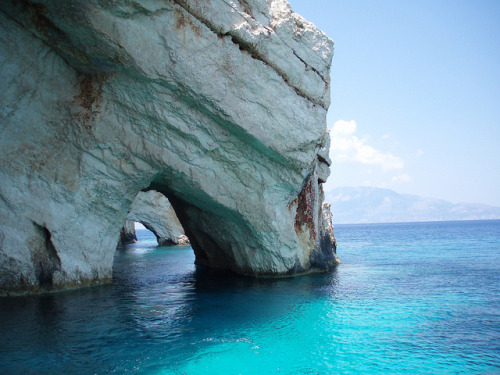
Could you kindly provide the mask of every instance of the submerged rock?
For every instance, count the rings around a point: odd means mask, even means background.
[[[167,245],[185,245],[189,244],[189,240],[185,234],[181,224],[172,206],[166,197],[157,191],[152,190],[147,192],[140,192],[134,200],[128,213],[126,223],[130,222],[139,222],[152,232],[154,233],[160,246]]]
[[[182,0],[99,1],[95,0],[8,0],[0,2],[0,79],[3,89],[0,93],[0,288],[4,293],[47,290],[110,282],[115,248],[132,202],[140,191],[155,190],[168,197],[194,249],[197,264],[252,275],[287,275],[326,269],[336,263],[335,243],[322,224],[322,184],[329,175],[329,136],[326,130],[326,112],[329,105],[329,72],[334,43],[293,11],[285,0],[206,1]]]

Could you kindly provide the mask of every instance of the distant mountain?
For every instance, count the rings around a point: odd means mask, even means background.
[[[486,205],[464,203],[456,204],[443,200],[422,197],[415,195],[399,194],[392,190],[372,187],[343,187],[334,189],[326,194],[326,201],[332,203],[333,223],[368,223],[391,222],[433,221],[460,220],[477,220],[500,219],[500,208]]]

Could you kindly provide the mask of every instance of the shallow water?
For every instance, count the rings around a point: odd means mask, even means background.
[[[115,254],[114,285],[49,295],[0,299],[0,374],[58,373],[99,374],[116,373],[183,374],[350,374],[399,373],[403,374],[500,373],[500,221],[469,222],[339,225],[335,227],[342,264],[330,273],[278,280],[241,278],[214,274],[195,267],[192,249],[188,247],[157,247],[154,236],[148,231],[137,231],[141,241]]]

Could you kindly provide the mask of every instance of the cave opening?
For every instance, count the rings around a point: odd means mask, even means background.
[[[252,232],[247,223],[240,213],[223,204],[203,189],[190,183],[186,179],[186,175],[177,174],[169,177],[162,176],[152,181],[150,186],[142,192],[156,191],[164,195],[170,203],[173,211],[195,255],[195,264],[214,270],[237,271],[237,264],[242,262],[238,257],[245,257],[241,247],[252,243],[248,239],[248,234]],[[211,185],[209,190],[214,190]],[[238,270],[243,274],[243,270]]]
[[[140,222],[134,222],[135,235],[136,239],[136,243],[150,242],[155,241],[158,243],[158,238],[156,234],[150,229]]]
[[[147,228],[153,231],[157,236],[159,245],[190,245],[195,257],[195,264],[211,269],[216,269],[236,272],[238,268],[237,264],[244,262],[237,257],[244,257],[241,247],[249,244],[254,245],[248,236],[252,231],[240,213],[215,200],[212,196],[198,186],[191,184],[185,175],[171,171],[157,176],[151,182],[149,186],[140,191],[132,204],[128,214],[127,219],[140,222]],[[143,210],[136,209],[138,205],[149,210],[148,216]],[[139,213],[145,214],[141,217],[137,217]],[[156,225],[161,221],[163,225]]]
[[[149,188],[138,192],[129,207],[126,218],[121,230],[116,249],[112,267],[113,277],[118,284],[133,286],[143,282],[144,272],[136,268],[137,264],[143,266],[147,263],[148,271],[148,276],[157,279],[163,279],[169,275],[181,273],[187,275],[191,273],[197,258],[195,253],[183,226],[186,215],[180,206],[175,210],[171,200],[175,200],[170,193]]]
[[[158,246],[183,245],[189,245],[189,240],[185,233],[184,228],[177,216],[176,212],[168,198],[161,192],[152,189],[150,190],[140,191],[136,196],[128,211],[126,220],[122,228],[118,245],[122,246],[126,244],[134,243],[141,240],[141,236],[138,236],[138,230],[144,233],[144,229],[155,237]]]

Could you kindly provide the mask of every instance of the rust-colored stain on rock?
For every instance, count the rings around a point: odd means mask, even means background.
[[[296,233],[303,232],[304,224],[309,230],[310,236],[312,242],[316,237],[316,233],[314,223],[314,194],[313,179],[309,179],[299,194],[297,198],[297,210],[295,220],[295,229]]]

